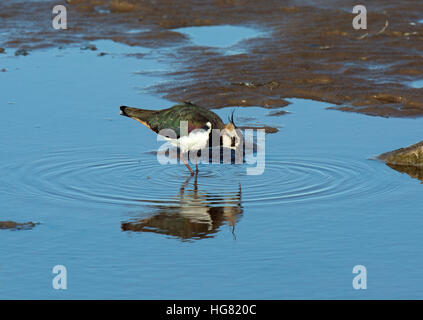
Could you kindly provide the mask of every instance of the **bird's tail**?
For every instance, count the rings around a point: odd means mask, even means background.
[[[150,110],[134,108],[125,106],[121,106],[120,108],[121,112],[120,114],[131,118],[145,122],[153,115],[157,112],[154,110]]]
[[[150,129],[154,130],[151,128],[149,118],[151,121],[151,116],[152,116],[158,111],[134,108],[125,106],[121,106],[120,109],[121,110],[120,114],[129,117],[139,122],[144,125]]]

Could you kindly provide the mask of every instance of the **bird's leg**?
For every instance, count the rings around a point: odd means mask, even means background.
[[[196,157],[195,162],[196,169],[195,173],[198,174],[199,171],[198,166],[197,158]]]
[[[192,177],[193,175],[194,177],[194,173],[193,171],[183,156],[182,151],[180,154],[180,158],[189,170]]]

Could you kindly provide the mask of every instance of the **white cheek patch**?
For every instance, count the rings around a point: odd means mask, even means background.
[[[231,147],[231,139],[228,135],[224,135],[223,137],[222,135],[222,143],[224,147]]]

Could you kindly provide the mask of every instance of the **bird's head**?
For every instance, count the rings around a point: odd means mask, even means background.
[[[234,122],[234,112],[232,112],[232,115],[228,118],[229,122],[225,124],[224,128],[221,133],[222,145],[224,147],[235,149],[239,146],[242,140],[242,136],[240,131],[236,126]]]

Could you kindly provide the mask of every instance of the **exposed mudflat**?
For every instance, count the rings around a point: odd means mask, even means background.
[[[345,0],[324,0],[316,2],[304,0],[296,1],[240,1],[232,0],[206,1],[134,0],[129,1],[83,0],[66,0],[68,14],[68,30],[56,31],[51,26],[52,15],[51,10],[58,1],[32,1],[30,5],[23,2],[1,1],[0,6],[0,47],[9,50],[20,50],[16,54],[31,54],[32,49],[48,47],[62,47],[66,45],[85,45],[94,39],[109,39],[135,46],[154,48],[173,47],[167,58],[174,63],[174,70],[166,73],[171,81],[155,85],[154,91],[173,101],[187,100],[212,108],[231,106],[261,106],[269,108],[277,108],[287,106],[285,98],[292,97],[312,99],[334,103],[337,109],[385,117],[411,117],[423,115],[423,91],[419,85],[423,77],[423,23],[418,22],[423,18],[423,3],[415,0],[376,0],[366,5],[368,13],[368,30],[353,30],[352,23],[354,2]],[[210,44],[197,44],[180,28],[233,25],[257,29],[257,35],[241,41],[229,47],[218,48]]]

